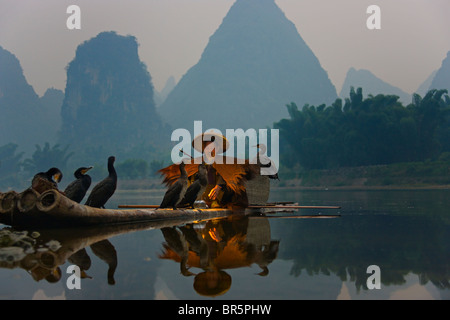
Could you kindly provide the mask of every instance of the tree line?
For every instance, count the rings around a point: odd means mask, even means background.
[[[403,106],[397,96],[381,94],[364,98],[362,88],[351,88],[349,99],[337,99],[330,106],[322,105],[316,106],[305,104],[301,110],[293,103],[287,105],[290,118],[275,123],[274,128],[280,129],[280,161],[283,167],[294,167],[298,165],[305,169],[328,169],[398,163],[450,158],[450,99],[447,90],[431,90],[423,97],[414,93],[411,104]],[[68,162],[73,163],[74,153],[58,144],[51,146],[48,142],[42,147],[36,144],[36,150],[29,159],[23,159],[24,153],[18,152],[18,145],[11,143],[0,147],[0,188],[23,186],[24,180],[30,179],[36,173],[57,165],[71,179],[76,168],[68,168]],[[156,171],[164,166],[163,161],[154,160],[150,162],[139,157],[128,157],[118,163],[116,168],[122,179],[143,179],[157,176]],[[84,163],[79,166],[94,165],[95,169],[90,172],[94,180],[106,174],[106,159],[97,158],[95,163]]]
[[[12,143],[0,146],[0,189],[17,188],[24,188],[31,182],[31,178],[38,172],[45,171],[52,167],[58,167],[64,174],[64,183],[68,183],[74,179],[73,174],[77,168],[72,167],[74,162],[69,162],[75,153],[69,151],[69,146],[63,147],[58,144],[51,146],[47,141],[44,146],[36,145],[34,153],[28,158],[24,159],[25,152],[19,152],[19,145]],[[158,176],[157,170],[161,169],[164,165],[164,161],[153,160],[149,162],[143,159],[136,158],[126,159],[117,163],[116,168],[122,180],[154,178]],[[94,169],[89,173],[94,181],[102,179],[107,174],[106,159],[99,159],[94,163],[80,163],[78,167],[85,166],[94,166]]]
[[[273,125],[280,131],[281,164],[288,167],[299,165],[306,169],[332,169],[342,167],[347,167],[390,164],[394,163],[420,161],[436,159],[444,153],[450,151],[450,99],[447,90],[430,90],[423,98],[418,94],[414,94],[411,103],[405,107],[400,101],[398,96],[381,94],[364,98],[362,88],[355,89],[351,87],[349,98],[344,99],[338,99],[330,106],[324,105],[316,106],[305,104],[301,110],[293,103],[287,105],[290,118],[281,120]]]

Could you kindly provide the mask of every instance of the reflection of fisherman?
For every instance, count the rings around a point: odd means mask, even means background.
[[[229,206],[248,207],[248,201],[246,191],[245,182],[253,178],[256,173],[259,172],[259,168],[254,165],[250,165],[248,160],[241,164],[234,158],[228,158],[222,155],[230,146],[226,138],[213,132],[207,132],[194,138],[192,145],[196,150],[202,153],[202,159],[194,159],[193,163],[187,164],[185,168],[189,177],[194,177],[198,170],[198,162],[204,162],[207,166],[207,174],[208,184],[203,195],[199,197],[207,203],[209,207],[224,207]],[[172,165],[159,171],[164,177],[164,183],[170,185],[178,179],[179,175],[179,170],[177,165]]]
[[[268,274],[268,265],[276,258],[279,242],[270,240],[270,229],[266,229],[263,225],[253,225],[246,216],[238,219],[212,220],[202,225],[198,224],[190,224],[179,228],[179,231],[174,228],[164,228],[163,233],[167,243],[163,244],[164,251],[160,258],[171,259],[180,263],[180,270],[183,275],[188,276],[195,275],[194,282],[194,288],[198,294],[208,296],[216,296],[221,295],[228,291],[231,286],[231,276],[224,271],[228,269],[246,267],[256,264],[263,270],[259,275],[264,276]],[[189,271],[189,267],[202,268],[202,272],[195,274]],[[254,238],[249,234],[262,234],[263,241]],[[249,230],[255,227],[258,230]]]

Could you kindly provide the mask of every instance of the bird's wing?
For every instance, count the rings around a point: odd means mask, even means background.
[[[197,180],[189,186],[182,200],[179,205],[181,206],[182,205],[193,203],[196,199],[198,195],[198,194],[202,187],[198,180]]]
[[[162,208],[172,207],[177,201],[181,192],[183,188],[183,187],[182,183],[181,183],[177,181],[177,182],[171,185],[168,189],[165,194],[162,202],[160,206]]]
[[[225,157],[223,159],[223,164],[214,163],[213,166],[222,177],[230,188],[237,193],[242,193],[245,189],[244,181],[252,179],[255,175],[259,174],[259,165],[250,164],[246,159],[244,164],[238,164],[238,159]],[[180,177],[179,166],[175,164],[159,170],[159,172],[164,178],[163,183],[170,186]],[[189,177],[198,172],[198,164],[186,164],[185,169]]]
[[[224,160],[224,164],[220,164],[214,163],[213,165],[216,170],[225,181],[230,189],[239,194],[245,191],[245,180],[251,180],[259,171],[259,165],[248,164],[250,163],[246,159],[244,164],[238,164],[238,159],[230,159],[233,161],[227,160],[229,161]]]
[[[174,164],[162,169],[161,168],[158,172],[164,177],[163,183],[169,186],[176,182],[180,176],[180,172],[179,165],[175,164]],[[198,164],[193,163],[195,164],[187,164],[185,165],[185,169],[188,175],[188,177],[190,177],[198,172]]]
[[[265,165],[261,165],[261,174],[264,175],[274,175],[278,173],[278,169],[276,167],[275,163],[272,161]]]
[[[115,190],[115,184],[110,179],[106,178],[94,186],[86,202],[86,205],[98,207],[103,206],[107,201],[113,194]]]
[[[64,192],[66,196],[68,198],[73,200],[74,196],[79,192],[82,192],[83,187],[82,184],[81,180],[77,180],[79,179],[72,181],[65,189]]]

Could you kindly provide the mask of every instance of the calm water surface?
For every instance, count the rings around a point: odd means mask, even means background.
[[[324,219],[299,219],[254,217],[217,220],[173,227],[153,224],[102,228],[85,228],[42,230],[27,230],[25,241],[31,243],[26,255],[0,258],[0,299],[213,299],[404,299],[450,299],[450,190],[416,191],[314,191],[278,190],[272,192],[270,201],[294,201],[304,205],[339,205],[341,210],[301,210],[295,214],[313,215],[340,214],[340,218]],[[116,194],[107,206],[114,209],[119,204],[156,204],[160,202],[163,192],[121,192]],[[81,289],[68,290],[67,284],[70,276],[66,269],[71,265],[77,265],[82,269]],[[372,264],[380,267],[381,288],[369,290],[366,283],[371,274],[366,271]],[[6,232],[19,237],[26,234],[1,225],[4,246]]]

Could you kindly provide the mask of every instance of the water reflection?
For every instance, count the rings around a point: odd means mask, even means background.
[[[91,245],[90,244],[90,248],[95,255],[107,264],[108,268],[107,273],[107,278],[108,284],[113,285],[115,284],[114,274],[117,267],[117,255],[116,251],[114,247],[109,240],[104,239]],[[91,264],[91,259],[87,252],[85,248],[84,248],[71,255],[68,259],[68,261],[75,265],[79,267],[81,271],[81,278],[90,278],[85,272],[90,269]]]
[[[254,219],[240,215],[226,218],[201,221],[195,223],[181,224],[176,221],[164,221],[125,225],[79,228],[43,229],[37,231],[27,230],[18,230],[7,226],[0,230],[0,269],[24,269],[34,282],[44,281],[50,283],[64,282],[63,275],[66,271],[63,265],[67,263],[79,267],[81,279],[92,279],[90,272],[93,254],[107,266],[105,277],[108,284],[112,286],[116,284],[116,272],[119,262],[118,256],[122,256],[122,265],[135,265],[141,262],[135,259],[128,261],[120,241],[118,250],[109,239],[116,236],[139,231],[150,230],[161,233],[164,241],[159,243],[160,249],[159,259],[168,259],[178,264],[181,275],[185,277],[192,277],[194,290],[200,295],[211,297],[221,295],[230,289],[232,282],[228,270],[247,267],[255,265],[260,269],[255,276],[268,276],[271,262],[276,259],[279,247],[279,241],[271,239],[270,222],[264,218]],[[144,278],[142,273],[135,276]],[[141,247],[149,245],[144,242]],[[88,247],[92,254],[87,253]]]
[[[413,290],[418,294],[428,289],[433,298],[450,299],[450,222],[448,212],[450,201],[449,192],[367,192],[362,194],[349,192],[301,193],[302,198],[287,194],[276,200],[294,199],[305,205],[342,205],[341,217],[334,219],[276,219],[256,217],[237,217],[193,223],[184,221],[163,221],[152,223],[88,228],[21,230],[5,227],[0,230],[0,297],[29,299],[38,291],[45,290],[48,296],[62,295],[71,299],[207,299],[211,297],[219,299],[335,299],[346,295],[355,299],[388,299],[400,291]],[[82,290],[68,290],[66,286],[66,264],[77,264],[83,272]],[[381,268],[381,290],[369,290],[366,285],[368,266],[374,264]],[[301,214],[319,214],[302,209]]]
[[[203,296],[213,297],[225,294],[231,287],[232,277],[225,271],[229,269],[248,267],[255,264],[262,270],[256,275],[265,276],[269,275],[269,266],[277,256],[279,245],[279,241],[271,239],[270,226],[267,219],[251,219],[245,217],[218,219],[196,224],[188,224],[184,226],[160,229],[165,240],[160,258],[172,260],[180,265],[180,271],[182,275],[188,277],[193,276],[193,286],[196,292]],[[191,268],[198,268],[201,272],[195,273],[190,271]]]
[[[99,232],[95,229],[83,229],[75,230],[59,229],[36,231],[31,232],[24,230],[20,231],[9,228],[4,228],[0,230],[0,267],[9,269],[22,268],[37,282],[44,280],[50,283],[55,283],[61,280],[62,272],[60,266],[67,262],[79,267],[81,272],[80,275],[82,279],[91,277],[86,273],[91,266],[91,259],[86,250],[88,246],[96,256],[107,264],[108,268],[107,275],[107,282],[112,285],[115,283],[114,276],[117,265],[117,254],[115,248],[107,238],[114,234],[113,230],[117,232],[116,228],[112,230],[108,228]]]

